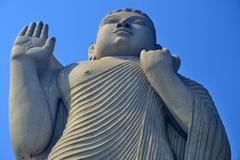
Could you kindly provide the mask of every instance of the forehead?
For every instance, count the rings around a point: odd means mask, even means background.
[[[141,14],[135,12],[131,12],[122,11],[113,13],[110,14],[105,16],[102,20],[103,20],[110,17],[117,17],[121,19],[123,19],[133,17],[138,17],[147,21],[150,21],[149,18],[148,18],[145,16]]]

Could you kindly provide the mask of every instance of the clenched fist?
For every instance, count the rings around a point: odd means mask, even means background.
[[[140,57],[140,59],[141,65],[145,73],[146,72],[150,72],[154,71],[166,73],[164,72],[177,72],[180,66],[180,60],[178,56],[174,55],[173,56],[170,54],[168,49],[164,48],[162,49],[157,50],[153,50],[145,51],[147,50],[142,50]]]

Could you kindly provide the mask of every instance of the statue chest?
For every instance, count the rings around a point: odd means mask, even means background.
[[[95,83],[99,83],[95,81],[100,81],[99,77],[104,78],[108,77],[109,74],[113,75],[112,76],[120,74],[119,69],[118,71],[119,66],[125,67],[126,70],[130,69],[126,64],[130,62],[133,63],[138,66],[139,70],[141,68],[139,64],[128,60],[119,59],[111,57],[107,57],[105,58],[100,60],[90,61],[85,61],[78,63],[73,64],[67,67],[62,71],[60,73],[58,77],[58,85],[60,90],[62,94],[62,98],[63,98],[68,109],[70,109],[71,95],[83,84],[87,84],[87,82]],[[94,88],[92,87],[88,87],[92,89]]]
[[[123,65],[128,61],[126,60],[119,59],[108,57],[100,60],[91,61],[87,61],[81,62],[77,64],[69,71],[68,75],[68,79],[69,87],[72,88],[84,82],[89,81],[93,79],[99,75],[105,73],[103,72],[107,72],[120,65]]]
[[[68,157],[79,159],[87,157],[91,159],[140,159],[141,156],[146,156],[145,152],[140,151],[145,150],[153,151],[159,148],[154,146],[151,143],[161,145],[162,138],[157,138],[153,141],[149,141],[149,138],[160,137],[161,132],[159,132],[164,122],[159,122],[163,119],[162,104],[160,99],[152,89],[141,68],[138,64],[131,62],[127,62],[114,66],[107,70],[102,72],[79,83],[72,87],[70,91],[69,104],[69,112],[66,127],[62,136],[52,151],[50,157],[58,159],[64,158],[67,154],[59,154],[69,152]],[[159,150],[155,153],[160,155]]]

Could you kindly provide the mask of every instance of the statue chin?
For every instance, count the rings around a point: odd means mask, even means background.
[[[129,52],[129,41],[128,37],[118,37],[114,42],[116,49],[118,52],[123,53]]]

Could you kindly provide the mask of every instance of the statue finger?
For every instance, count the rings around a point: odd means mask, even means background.
[[[41,31],[40,38],[42,38],[47,39],[48,37],[48,25],[46,24],[44,24]]]
[[[162,48],[160,51],[160,53],[164,54],[162,55],[170,56],[171,55],[169,50],[166,48]]]
[[[161,50],[162,52],[166,52],[166,53],[170,51],[166,48],[162,48]]]
[[[46,41],[45,46],[44,44],[43,49],[47,50],[47,52],[52,53],[54,49],[56,40],[55,37],[50,37],[52,38],[48,38]]]
[[[24,36],[25,35],[28,28],[28,26],[24,26],[20,31],[18,35],[19,36]]]
[[[41,31],[43,26],[43,22],[39,21],[41,22],[38,22],[35,28],[33,35],[33,37],[37,37],[36,38],[40,37]]]
[[[34,22],[35,23],[31,23],[28,28],[26,32],[25,36],[32,36],[35,29],[36,23]]]

